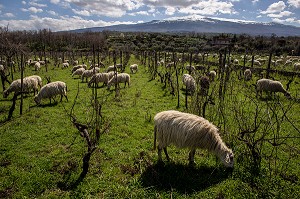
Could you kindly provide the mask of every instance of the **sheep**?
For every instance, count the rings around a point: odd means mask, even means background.
[[[214,80],[216,76],[216,71],[213,70],[209,72],[208,76],[211,82],[214,81]]]
[[[55,97],[57,95],[61,95],[61,97],[60,101],[62,101],[62,97],[65,96],[65,97],[68,102],[67,93],[67,86],[65,82],[59,81],[55,81],[57,82],[52,82],[45,85],[41,88],[40,92],[36,95],[35,94],[34,101],[37,103],[35,104],[40,104],[42,99],[49,98],[50,100],[50,105],[51,103],[51,98]]]
[[[93,75],[88,83],[88,87],[92,86],[90,85],[94,83],[95,83],[98,88],[98,83],[101,82],[103,82],[103,85],[108,83],[109,79],[110,79],[109,76],[111,74],[107,73],[98,73]]]
[[[294,70],[296,71],[300,70],[300,62],[298,62],[294,64]]]
[[[76,65],[75,67],[74,65],[71,71],[71,73],[75,72],[77,69],[82,68],[83,68],[83,65]]]
[[[41,66],[40,62],[36,62],[34,65],[35,71],[38,71],[41,67]]]
[[[182,79],[183,83],[186,87],[187,91],[190,91],[192,95],[195,92],[196,88],[196,82],[192,76],[188,74],[184,74]]]
[[[68,62],[64,62],[63,64],[62,62],[62,68],[68,68],[69,67],[69,63]]]
[[[189,161],[192,165],[194,162],[194,158],[195,152],[197,148],[207,149],[217,155],[222,162],[226,167],[234,167],[234,155],[231,149],[227,147],[220,137],[218,128],[207,120],[199,116],[187,113],[177,111],[173,110],[168,110],[157,113],[154,118],[154,151],[156,148],[156,137],[158,144],[157,148],[158,150],[158,160],[162,161],[161,152],[163,148],[165,154],[168,161],[170,160],[169,156],[167,152],[167,148],[170,144],[174,144],[177,148],[190,148],[189,157]]]
[[[90,76],[91,78],[92,76],[100,71],[100,68],[96,67],[95,68],[88,70],[83,71],[82,75],[81,76],[82,83],[84,80],[84,78],[86,78],[86,82]]]
[[[107,73],[111,71],[114,71],[115,69],[114,65],[110,66],[108,66],[108,68],[106,70]]]
[[[30,76],[23,78],[23,91],[26,92],[30,92],[30,90],[33,90],[35,95],[36,90],[37,92],[38,90],[38,86],[41,86],[42,84],[41,78],[39,76],[33,75],[35,76]],[[18,80],[14,80],[10,85],[9,88],[6,89],[3,93],[3,98],[7,98],[10,93],[13,92],[17,93],[21,91],[21,79],[16,79]]]
[[[246,69],[244,72],[244,79],[247,81],[251,80],[252,76],[252,73],[250,69]]]
[[[113,76],[109,81],[107,85],[108,85],[108,89],[110,89],[111,85],[115,85],[117,83],[115,82],[120,83],[125,83],[124,85],[124,89],[126,86],[126,82],[127,83],[129,88],[130,83],[130,75],[126,73],[119,73],[121,74],[117,74],[117,76]]]
[[[72,77],[76,75],[81,76],[82,74],[85,70],[84,68],[80,68],[78,69],[74,72],[72,73]]]
[[[261,66],[261,63],[257,60],[253,60],[253,65]]]
[[[272,80],[270,79],[265,79],[263,78],[258,80],[256,85],[257,93],[258,94],[259,92],[261,97],[262,95],[262,91],[271,92],[275,93],[276,92],[280,92],[284,94],[287,98],[291,98],[291,97],[290,93],[285,90],[281,82]]]
[[[234,59],[233,61],[234,65],[239,65],[239,60],[238,59]]]
[[[194,66],[188,65],[186,66],[186,70],[190,73],[194,72],[196,70]]]
[[[201,87],[200,91],[201,95],[207,96],[208,94],[208,92],[210,85],[209,77],[205,76],[202,76],[200,79],[200,89]]]
[[[138,70],[138,65],[136,64],[132,64],[130,67],[131,74],[132,73],[136,73]]]

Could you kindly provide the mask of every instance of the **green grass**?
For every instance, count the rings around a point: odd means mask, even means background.
[[[45,75],[50,76],[52,81],[60,80],[67,82],[69,103],[63,97],[63,102],[56,102],[49,106],[49,100],[43,100],[40,106],[35,105],[32,94],[28,95],[24,101],[23,115],[19,115],[19,100],[11,121],[5,121],[11,104],[12,94],[6,99],[0,98],[0,119],[2,123],[0,127],[0,198],[21,198],[25,197],[50,198],[196,198],[299,198],[299,176],[299,154],[294,154],[283,176],[277,175],[271,178],[268,169],[268,161],[263,158],[262,171],[258,176],[252,176],[247,169],[245,146],[235,138],[238,132],[236,119],[231,112],[239,101],[245,99],[246,94],[255,94],[255,90],[251,85],[255,80],[244,84],[238,82],[235,76],[229,86],[231,89],[226,94],[225,121],[218,111],[218,104],[207,106],[207,118],[222,129],[230,133],[222,135],[224,139],[235,151],[236,165],[232,172],[225,169],[215,157],[204,150],[197,150],[195,158],[196,163],[195,167],[188,166],[188,149],[177,149],[171,145],[168,149],[172,161],[157,165],[157,152],[152,150],[153,146],[153,117],[158,112],[169,109],[176,109],[178,97],[170,95],[168,88],[164,89],[162,84],[158,80],[149,81],[149,75],[141,65],[137,74],[131,74],[131,86],[124,88],[122,83],[120,95],[117,99],[112,88],[110,92],[104,87],[97,90],[98,99],[103,103],[102,113],[105,124],[110,124],[109,130],[101,135],[99,144],[90,161],[90,170],[86,177],[75,187],[68,186],[75,182],[80,175],[83,155],[87,149],[85,142],[71,122],[66,110],[70,111],[77,92],[77,88],[79,84],[79,94],[75,106],[74,113],[80,122],[89,123],[92,111],[91,100],[92,89],[88,88],[86,83],[81,83],[81,80],[71,78],[70,69],[54,69],[50,66],[48,72],[42,71],[36,72],[27,69],[25,75],[36,73],[42,77],[45,83]],[[289,117],[299,129],[299,101],[293,100],[293,108],[289,113]],[[283,122],[281,132],[288,134],[299,135],[288,122]],[[278,160],[281,167],[288,159],[288,151],[278,151]],[[291,86],[291,93],[299,99],[299,77]],[[181,89],[180,94],[180,106],[179,110],[184,111],[184,95]],[[287,106],[290,102],[284,96],[279,94],[279,100]],[[287,140],[294,146],[299,146],[299,139]],[[251,114],[254,110],[250,107],[245,113]],[[266,145],[265,154],[269,153],[270,147]],[[279,77],[286,83],[287,78]],[[130,73],[127,67],[126,72]],[[218,82],[215,82],[217,88]]]

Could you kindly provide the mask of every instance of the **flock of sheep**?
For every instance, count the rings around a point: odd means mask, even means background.
[[[234,163],[234,156],[232,150],[225,145],[220,136],[218,128],[206,119],[192,114],[172,110],[157,113],[154,118],[154,148],[156,148],[156,140],[158,143],[158,159],[162,160],[161,153],[163,149],[168,160],[170,159],[166,147],[173,143],[177,148],[190,148],[189,157],[190,164],[194,162],[195,149],[200,148],[207,149],[217,155],[223,164],[227,167],[233,167]],[[130,85],[130,75],[126,73],[116,73],[116,66],[110,66],[106,68],[105,72],[101,72],[98,66],[88,68],[83,64],[74,66],[71,71],[73,76],[79,76],[82,82],[86,81],[89,88],[93,85],[97,86],[101,82],[109,88],[117,83],[122,83]],[[42,99],[51,99],[60,94],[62,102],[63,95],[68,102],[67,93],[67,86],[65,82],[59,81],[49,83],[43,86],[41,77],[34,75],[23,78],[23,91],[26,92],[34,91],[34,101],[39,105]],[[256,84],[257,92],[261,94],[262,91],[273,92],[280,92],[290,98],[291,96],[284,88],[280,82],[269,79],[259,79]],[[182,79],[183,84],[192,95],[196,90],[197,84],[192,74],[196,70],[194,66],[187,66],[186,69],[189,73],[183,74]],[[217,75],[216,71],[211,70],[208,74],[200,78],[200,87],[207,90],[207,84],[214,81]],[[17,93],[21,91],[21,79],[17,79],[11,83],[8,89],[3,92],[3,97],[6,98],[9,94],[13,92]],[[252,73],[250,69],[244,70],[244,80],[248,81],[252,79]],[[131,74],[138,72],[138,65],[133,63],[130,67]],[[40,61],[34,62],[30,61],[27,63],[34,66],[37,71],[40,67]],[[62,67],[69,68],[68,62],[64,62]],[[238,65],[238,60],[234,60],[233,63]],[[259,59],[253,63],[260,64]],[[296,62],[295,67],[300,67]],[[35,93],[40,89],[36,95]]]

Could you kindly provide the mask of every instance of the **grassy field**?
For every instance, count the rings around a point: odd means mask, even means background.
[[[278,121],[283,121],[264,127],[270,128],[281,135],[299,137],[299,133],[293,126],[300,128],[299,77],[295,78],[290,89],[293,100],[286,99],[282,94],[278,94],[274,99],[265,98],[261,100],[256,98],[257,105],[251,100],[255,94],[255,89],[252,85],[258,77],[256,76],[249,82],[238,80],[234,73],[229,82],[223,108],[216,97],[214,105],[209,104],[207,108],[206,117],[225,132],[222,136],[235,153],[235,167],[232,172],[224,168],[216,157],[204,150],[197,150],[195,158],[196,163],[194,167],[188,165],[188,150],[170,147],[169,152],[172,162],[167,162],[163,156],[165,164],[157,164],[157,152],[153,150],[153,118],[156,113],[164,110],[175,109],[182,111],[195,112],[194,106],[189,105],[189,110],[185,109],[184,98],[184,91],[180,89],[180,107],[177,109],[177,96],[171,96],[169,88],[164,88],[158,79],[150,81],[149,74],[144,66],[140,66],[139,71],[135,74],[131,74],[131,86],[124,88],[122,83],[120,94],[117,98],[112,88],[110,92],[104,86],[97,90],[98,98],[102,105],[103,124],[109,127],[100,137],[100,142],[90,161],[90,169],[88,174],[81,182],[74,184],[80,175],[83,155],[87,149],[85,141],[73,125],[68,115],[73,103],[79,87],[79,91],[74,110],[74,114],[81,123],[89,124],[92,116],[92,89],[78,79],[71,77],[70,69],[54,68],[50,65],[48,72],[43,69],[37,72],[27,69],[25,75],[37,74],[41,76],[46,84],[44,76],[50,76],[52,81],[62,80],[68,84],[68,103],[63,97],[63,102],[59,102],[58,97],[56,103],[49,104],[49,100],[43,100],[41,106],[36,106],[32,94],[25,96],[23,114],[19,114],[19,99],[12,120],[6,121],[9,109],[11,105],[12,94],[6,99],[0,98],[0,198],[160,198],[299,198],[300,194],[299,138],[287,139],[285,144],[275,149],[265,142],[261,147],[263,151],[261,171],[256,176],[249,172],[249,153],[244,143],[238,140],[237,136],[240,130],[239,126],[248,126],[243,121],[251,121],[255,105],[259,106],[261,111],[267,107],[277,107],[281,102],[283,109],[276,108]],[[282,110],[288,110],[287,115],[291,122],[284,120]],[[219,82],[215,81],[211,86],[216,94]],[[284,82],[288,83],[288,78],[276,76]],[[189,97],[190,105],[196,100]],[[235,115],[236,106],[241,113]],[[267,130],[262,128],[257,135]],[[269,112],[270,119],[275,115]],[[131,58],[130,63],[137,62]],[[126,72],[130,73],[127,67]]]

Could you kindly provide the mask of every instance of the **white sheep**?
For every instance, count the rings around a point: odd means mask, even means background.
[[[49,98],[50,100],[50,105],[51,103],[51,98],[55,97],[57,95],[61,95],[61,97],[60,101],[62,101],[62,98],[64,95],[68,102],[67,93],[67,86],[65,82],[59,81],[55,81],[57,82],[50,82],[50,83],[43,86],[40,91],[36,96],[35,94],[34,101],[38,104],[40,104],[42,99]]]
[[[244,72],[244,79],[247,81],[251,80],[252,76],[252,73],[250,69],[246,69]]]
[[[192,95],[195,92],[196,88],[196,82],[192,76],[188,74],[183,74],[183,78],[182,79],[183,83],[186,87],[187,91],[190,91]]]
[[[81,76],[82,74],[85,70],[84,68],[79,68],[74,72],[72,73],[72,77],[76,75]]]
[[[108,89],[110,89],[111,85],[115,85],[117,83],[115,82],[120,83],[125,83],[124,85],[124,89],[126,86],[126,82],[127,83],[129,88],[130,83],[130,75],[126,73],[119,73],[121,74],[117,74],[117,76],[113,76],[109,81],[107,85],[108,85]]]
[[[138,65],[136,64],[132,64],[131,66],[130,64],[130,69],[131,73],[136,73],[138,70]]]
[[[115,69],[114,65],[110,66],[108,66],[106,70],[107,73],[111,71],[114,71]]]
[[[162,159],[161,154],[162,148],[166,156],[167,160],[171,160],[170,159],[167,152],[167,148],[170,144],[174,144],[177,148],[190,148],[189,159],[190,163],[194,163],[194,158],[195,152],[197,148],[207,149],[217,155],[226,167],[233,167],[234,163],[233,157],[234,157],[232,150],[227,147],[220,137],[218,128],[214,125],[204,118],[191,114],[177,111],[173,110],[168,110],[156,114],[154,118],[154,150],[156,147],[156,137],[158,142],[158,157],[160,162]]]
[[[294,70],[296,71],[300,70],[300,62],[298,62],[294,64]]]
[[[233,61],[234,65],[239,65],[239,60],[238,59],[234,59]]]
[[[35,71],[36,71],[40,70],[41,66],[40,62],[36,62],[34,65]]]
[[[100,71],[100,68],[96,67],[95,68],[88,70],[83,71],[82,75],[81,76],[82,83],[84,81],[84,77],[85,78],[87,82],[88,78],[92,77],[92,76]]]
[[[261,66],[261,63],[257,60],[253,60],[253,65]]]
[[[69,63],[68,62],[64,62],[63,64],[62,62],[62,68],[68,68],[69,67]]]
[[[214,80],[216,76],[216,71],[212,70],[213,71],[210,71],[208,75],[210,80],[210,81],[214,81]]]
[[[188,65],[186,66],[186,70],[190,73],[194,72],[196,70],[194,66]]]
[[[88,87],[90,87],[94,82],[96,85],[96,87],[98,87],[98,83],[100,82],[103,82],[103,85],[106,84],[106,86],[110,78],[109,77],[109,73],[98,73],[93,75],[88,83]]]
[[[76,65],[75,67],[74,65],[71,71],[71,73],[75,72],[77,69],[82,68],[83,68],[83,65]]]
[[[41,86],[42,84],[41,78],[39,76],[33,75],[35,76],[30,76],[23,78],[23,91],[25,92],[29,92],[32,90],[34,91],[34,95],[37,90],[38,92],[38,86]],[[21,90],[21,79],[16,79],[18,80],[14,80],[10,85],[9,88],[6,89],[3,93],[3,97],[6,98],[12,92],[20,92]]]
[[[291,97],[290,93],[285,90],[281,82],[263,78],[264,79],[259,79],[257,82],[257,93],[260,93],[260,96],[262,96],[262,91],[270,92],[275,93],[275,92],[279,92],[283,93],[286,97],[290,98]]]

